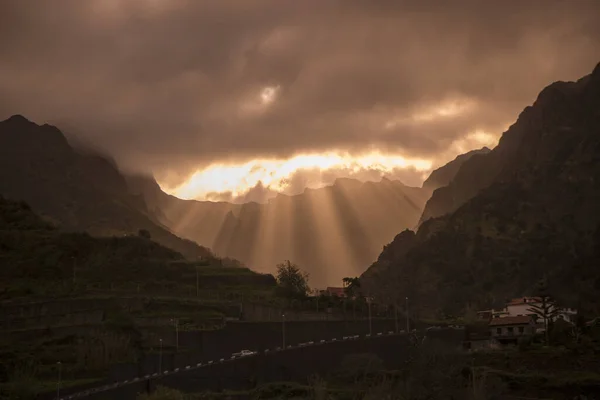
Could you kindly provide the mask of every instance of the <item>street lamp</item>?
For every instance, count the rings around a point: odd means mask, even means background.
[[[406,297],[406,325],[407,333],[411,332],[410,331],[409,314],[409,308],[408,297]]]
[[[286,344],[285,337],[285,314],[282,314],[282,349],[285,349]]]
[[[178,353],[179,345],[179,333],[178,324],[179,320],[178,318],[174,318],[170,320],[174,323],[176,340],[176,350]]]
[[[76,264],[76,260],[74,256],[70,258],[72,258],[73,274],[72,278],[73,282],[73,286],[77,285],[76,284],[76,271],[77,267]]]
[[[371,307],[371,303],[372,299],[369,297],[367,297],[368,310],[369,328],[369,335],[372,335],[372,320]]]
[[[159,350],[159,374],[162,373],[162,359],[163,341],[161,337],[159,340],[160,345]]]
[[[58,400],[60,399],[60,395],[61,377],[61,373],[62,365],[60,361],[57,362],[58,370],[58,375],[57,386],[56,399]]]
[[[399,324],[398,322],[397,303],[395,300],[393,304],[394,312],[395,330],[397,335],[399,332]]]

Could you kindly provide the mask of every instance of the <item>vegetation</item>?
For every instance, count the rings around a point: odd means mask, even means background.
[[[209,260],[188,261],[180,254],[155,242],[146,234],[116,237],[93,237],[85,233],[64,232],[33,213],[27,204],[0,197],[0,310],[0,383],[0,397],[27,399],[39,392],[51,390],[45,382],[56,380],[58,361],[65,385],[102,378],[110,366],[124,362],[135,362],[146,350],[143,338],[147,330],[164,325],[175,315],[181,317],[181,330],[213,329],[223,325],[226,316],[239,316],[239,302],[245,295],[247,299],[271,298],[276,282],[272,276],[255,273],[246,268],[228,268]]]
[[[350,298],[357,297],[361,295],[361,288],[360,279],[357,277],[343,277],[342,281],[344,285],[344,291],[346,296]]]
[[[308,285],[309,274],[301,270],[298,265],[291,263],[288,259],[286,261],[276,266],[277,292],[283,297],[291,300],[294,299],[303,299],[308,296],[310,289]]]
[[[527,311],[531,312],[534,316],[534,319],[542,321],[544,327],[545,343],[550,345],[550,324],[558,314],[559,310],[552,298],[548,293],[547,283],[545,278],[538,283],[534,295],[540,299],[540,305],[535,304],[530,307]]]

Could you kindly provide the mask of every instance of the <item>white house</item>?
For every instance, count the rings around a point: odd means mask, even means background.
[[[523,297],[515,298],[508,301],[503,309],[495,309],[480,311],[478,313],[478,318],[485,320],[490,320],[514,317],[529,316],[534,317],[535,313],[531,311],[532,307],[542,308],[542,302],[540,297],[530,297],[527,296]],[[561,319],[571,323],[576,323],[577,310],[572,308],[566,308],[562,307],[557,310],[554,320]]]
[[[506,313],[501,317],[507,316],[511,317],[516,316],[531,316],[536,314],[530,311],[533,306],[538,307],[542,306],[541,298],[537,297],[519,297],[511,300],[506,304],[505,311]],[[559,319],[563,319],[568,322],[575,323],[577,312],[577,310],[570,308],[558,308],[557,313],[553,320]]]

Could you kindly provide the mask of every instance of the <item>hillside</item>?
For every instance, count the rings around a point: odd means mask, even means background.
[[[26,203],[8,200],[0,195],[0,360],[0,398],[34,398],[36,392],[51,391],[55,388],[56,366],[60,360],[65,386],[104,378],[113,364],[138,360],[156,348],[157,336],[172,331],[172,318],[179,318],[180,329],[192,331],[222,327],[226,317],[239,317],[239,299],[244,298],[264,302],[274,299],[275,280],[273,276],[258,274],[244,268],[225,268],[198,261],[186,261],[182,255],[147,238],[134,235],[123,237],[93,237],[86,233],[63,232],[36,215]],[[165,351],[172,351],[172,334],[165,336]]]
[[[0,194],[10,198],[24,200],[38,213],[63,229],[73,231],[85,231],[96,236],[107,236],[137,233],[141,228],[149,231],[153,239],[191,259],[212,257],[212,253],[206,248],[176,236],[167,228],[158,222],[148,210],[143,197],[131,195],[126,180],[113,163],[101,156],[77,152],[71,147],[62,133],[55,127],[48,125],[38,125],[20,116],[14,116],[0,123]]]
[[[398,230],[412,228],[417,224],[425,203],[431,192],[425,189],[405,186],[399,181],[362,182],[351,179],[339,179],[331,186],[318,189],[307,189],[304,193],[293,196],[280,195],[265,204],[249,203],[238,205],[221,202],[184,201],[163,193],[155,182],[149,178],[135,177],[128,180],[134,193],[143,195],[149,206],[161,221],[181,236],[207,244],[217,253],[238,259],[260,271],[273,271],[275,265],[286,259],[292,260],[310,273],[311,285],[339,285],[342,277],[357,275],[374,260],[384,244],[390,241]]]
[[[228,273],[229,269],[206,265],[206,262],[187,262],[182,255],[149,239],[134,235],[123,237],[93,237],[85,233],[63,232],[55,228],[34,213],[26,203],[13,201],[0,197],[0,300],[26,296],[47,296],[56,297],[77,292],[84,293],[90,290],[118,290],[141,293],[151,293],[171,291],[173,295],[188,295],[195,292],[195,268],[200,267],[201,277],[199,284],[202,288],[213,285],[223,276],[228,276],[228,285],[241,285],[273,288],[274,277],[252,273],[248,269],[238,268]]]
[[[575,82],[556,82],[545,88],[532,106],[525,108],[517,120],[503,135],[498,146],[487,154],[481,154],[466,160],[448,186],[436,190],[427,204],[424,214],[434,216],[423,223],[416,234],[404,232],[395,238],[363,276],[363,283],[375,296],[386,297],[379,287],[388,286],[386,296],[401,304],[406,296],[410,297],[414,311],[427,315],[458,315],[469,308],[494,306],[513,296],[530,294],[539,278],[546,276],[552,293],[562,302],[577,306],[585,312],[599,313],[600,303],[595,294],[600,288],[600,274],[597,268],[600,257],[600,188],[596,178],[600,173],[600,64],[591,74]]]
[[[320,286],[328,284],[337,286],[341,277],[357,275],[376,258],[385,243],[389,242],[398,230],[415,227],[432,190],[451,181],[461,165],[475,155],[490,152],[486,147],[459,156],[454,160],[432,172],[421,188],[408,187],[398,181],[362,182],[351,179],[339,179],[331,186],[318,189],[309,189],[299,195],[292,196],[280,195],[265,204],[236,204],[217,202],[182,200],[164,193],[151,177],[131,176],[127,178],[131,192],[144,198],[150,211],[159,220],[179,235],[200,243],[206,243],[219,254],[236,258],[261,271],[272,271],[275,265],[289,258],[311,273],[311,283]]]

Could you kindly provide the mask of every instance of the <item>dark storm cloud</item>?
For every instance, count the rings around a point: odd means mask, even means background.
[[[59,124],[112,153],[119,162],[127,167],[167,174],[175,181],[185,178],[190,170],[215,160],[232,160],[256,157],[285,157],[295,153],[339,148],[355,152],[372,145],[411,156],[434,159],[454,141],[477,129],[500,133],[545,85],[555,80],[573,80],[591,71],[600,58],[599,0],[506,2],[480,1],[306,0],[236,1],[214,0],[0,0],[0,119],[19,112],[37,121]],[[390,122],[422,111],[454,98],[471,100],[473,109],[463,116],[386,126]],[[273,103],[260,108],[260,91],[269,86],[278,88]]]

